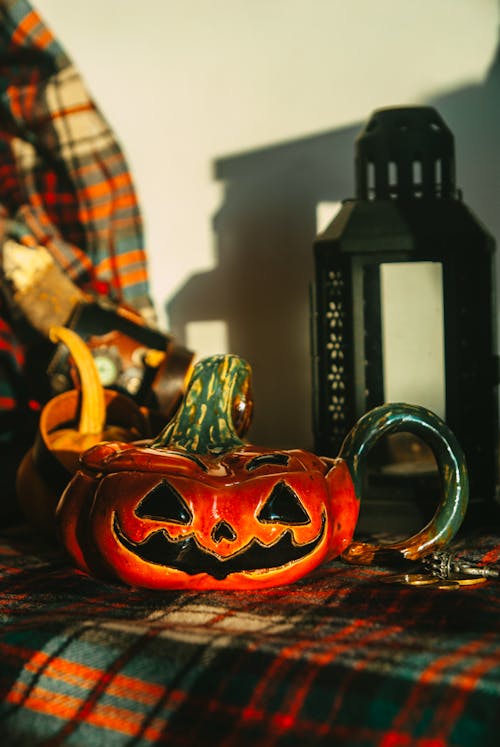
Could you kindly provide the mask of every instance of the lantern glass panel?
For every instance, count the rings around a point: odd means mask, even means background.
[[[381,321],[384,398],[386,402],[412,402],[421,404],[445,418],[445,364],[442,266],[440,262],[396,262],[380,264],[381,299]]]

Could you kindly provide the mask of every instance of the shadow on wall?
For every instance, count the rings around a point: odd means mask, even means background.
[[[352,164],[353,143],[358,127],[353,127],[219,160],[215,163],[215,177],[225,183],[224,203],[214,220],[217,243],[218,266],[212,271],[191,277],[168,306],[171,331],[184,340],[186,324],[191,321],[224,319],[227,324],[229,350],[246,358],[251,364],[254,374],[255,409],[251,435],[253,441],[264,445],[288,447],[299,446],[312,447],[309,315],[309,287],[313,276],[312,243],[316,230],[316,206],[319,201],[336,201],[353,193]]]
[[[250,436],[253,442],[268,446],[312,448],[312,408],[309,309],[309,291],[313,273],[312,245],[316,232],[317,203],[338,201],[354,195],[354,141],[364,123],[235,156],[216,160],[215,178],[225,183],[224,203],[214,220],[218,265],[214,270],[192,276],[167,306],[171,331],[185,343],[186,325],[194,321],[224,320],[227,325],[229,350],[246,358],[252,366],[254,374],[255,414]],[[483,84],[461,88],[425,102],[437,108],[455,136],[457,183],[463,192],[465,202],[496,238],[500,240],[500,143],[500,55],[497,56]],[[497,282],[500,289],[499,262],[497,256]]]

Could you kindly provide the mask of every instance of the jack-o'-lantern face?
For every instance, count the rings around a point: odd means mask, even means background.
[[[277,451],[247,445],[241,438],[249,424],[252,405],[249,366],[237,356],[215,356],[196,364],[180,410],[155,440],[148,443],[101,442],[81,456],[81,467],[63,494],[57,513],[63,541],[79,568],[147,588],[250,589],[289,583],[305,575],[327,558],[340,554],[351,540],[358,514],[358,502],[347,466],[342,460],[325,460],[303,450]]]
[[[60,519],[67,546],[80,566],[101,573],[105,570],[129,584],[157,588],[259,588],[294,581],[324,561],[326,557],[339,554],[350,541],[357,516],[357,502],[348,472],[343,462],[323,460],[301,450],[274,452],[247,446],[229,453],[220,458],[204,457],[173,450],[163,450],[125,444],[102,444],[88,451],[83,458],[83,469],[73,480]],[[88,515],[82,513],[81,507],[92,501],[92,508]]]

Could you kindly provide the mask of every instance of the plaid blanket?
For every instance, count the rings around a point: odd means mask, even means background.
[[[145,316],[152,317],[141,218],[131,177],[123,153],[107,123],[92,100],[71,60],[37,13],[26,0],[0,0],[0,245],[9,238],[35,250],[39,246],[45,247],[65,273],[81,288],[134,306]],[[23,344],[17,339],[0,305],[0,411],[14,410],[21,396],[24,359]]]
[[[60,551],[39,544],[26,526],[16,526],[0,534],[0,732],[6,745],[134,746],[167,744],[171,747],[210,745],[221,747],[281,747],[327,745],[395,747],[497,747],[500,730],[500,582],[490,581],[479,587],[449,591],[380,583],[387,572],[380,568],[353,567],[336,560],[295,585],[258,592],[183,592],[157,593],[104,584],[70,568]],[[497,563],[500,557],[500,536],[485,535],[461,539],[462,552],[481,563]]]

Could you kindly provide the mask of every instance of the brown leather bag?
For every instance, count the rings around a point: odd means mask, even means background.
[[[23,459],[18,469],[16,481],[17,496],[21,507],[28,520],[47,534],[54,534],[54,513],[59,499],[65,487],[78,468],[80,453],[101,441],[113,440],[128,441],[150,437],[149,412],[139,406],[128,396],[102,387],[97,369],[90,350],[78,334],[65,327],[54,327],[49,334],[54,342],[62,342],[68,347],[78,373],[79,388],[64,392],[48,401],[42,410],[34,443]]]

